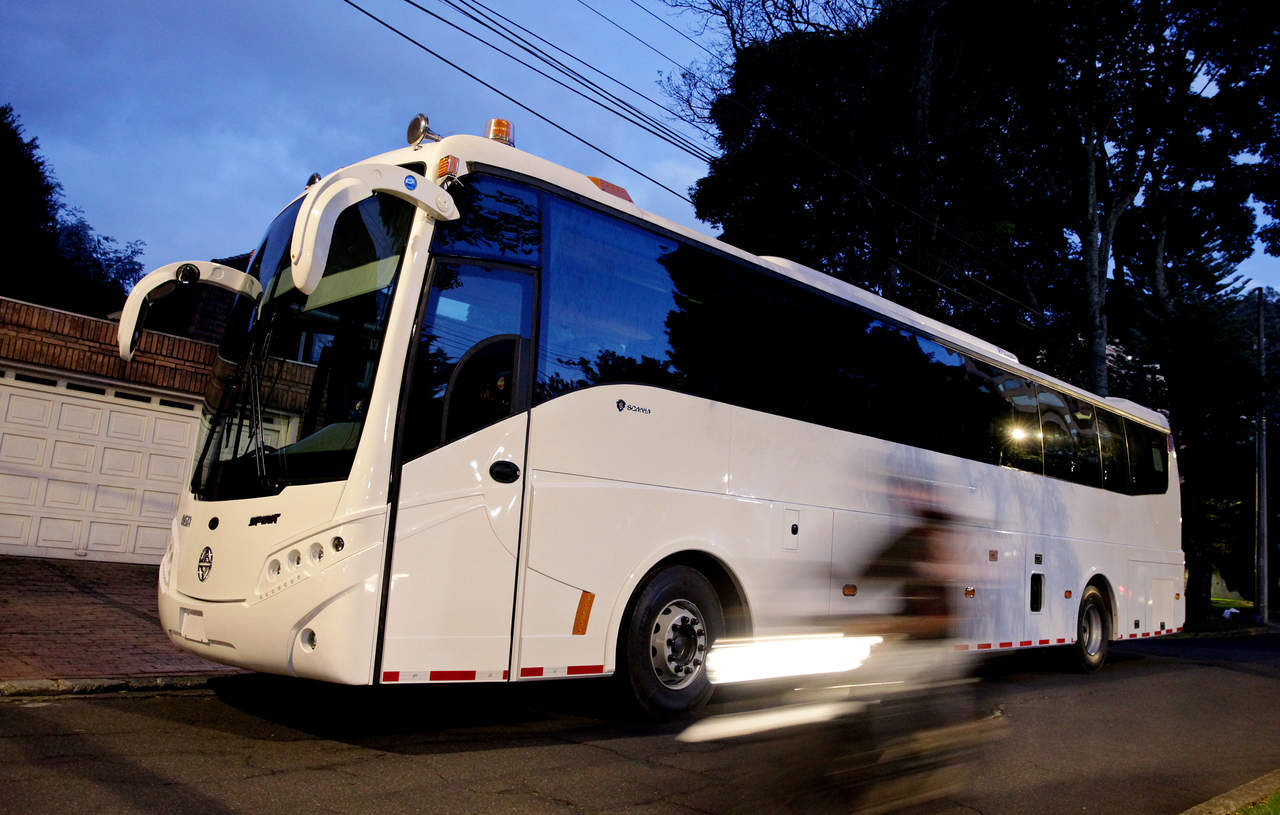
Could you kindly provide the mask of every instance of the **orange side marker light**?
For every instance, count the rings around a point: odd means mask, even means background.
[[[590,615],[594,599],[594,593],[583,591],[580,597],[572,629],[572,634],[576,636],[586,634]]]

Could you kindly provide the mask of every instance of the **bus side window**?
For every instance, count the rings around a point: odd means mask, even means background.
[[[724,366],[724,346],[731,332],[727,320],[729,263],[708,252],[563,199],[548,196],[546,210],[549,238],[540,289],[541,305],[537,377],[534,400],[540,403],[580,389],[609,384],[643,384],[705,398],[717,397]]]
[[[1045,474],[1050,476],[1100,488],[1102,479],[1098,440],[1094,417],[1094,408],[1091,404],[1043,386],[1037,386],[1044,446]]]
[[[409,374],[401,455],[405,462],[527,408],[520,358],[532,331],[533,275],[518,270],[460,263],[439,262],[432,273],[432,282]]]
[[[1068,396],[1066,400],[1070,410],[1075,457],[1071,479],[1078,483],[1098,487],[1102,485],[1102,466],[1100,458],[1099,443],[1096,418],[1096,408],[1090,403]]]
[[[1124,425],[1129,442],[1128,449],[1134,494],[1164,494],[1168,489],[1168,437],[1164,433],[1126,419]]]
[[[1074,445],[1069,428],[1066,402],[1062,395],[1044,386],[1036,386],[1040,417],[1040,429],[1043,441],[1044,475],[1070,480],[1074,457]]]
[[[1034,383],[1020,376],[980,362],[973,362],[974,375],[989,380],[1007,405],[1006,410],[993,412],[988,429],[988,441],[994,457],[989,462],[1038,474],[1044,470],[1038,402]]]
[[[1105,489],[1125,493],[1130,491],[1130,474],[1124,425],[1120,417],[1106,410],[1096,409],[1103,474],[1103,485]]]

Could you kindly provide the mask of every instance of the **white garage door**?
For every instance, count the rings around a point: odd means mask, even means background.
[[[166,548],[179,494],[187,487],[199,420],[197,398],[102,382],[68,379],[58,374],[6,366],[0,381],[0,554],[33,555],[158,564]]]

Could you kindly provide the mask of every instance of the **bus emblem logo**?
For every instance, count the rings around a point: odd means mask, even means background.
[[[202,582],[206,580],[212,568],[213,562],[213,556],[211,547],[207,546],[201,551],[198,561],[197,570],[198,579]]]
[[[617,410],[620,412],[624,411],[626,407],[626,402],[620,398],[616,403]]]
[[[416,179],[411,175],[406,175],[404,179],[404,185],[407,189],[411,191],[415,189],[417,185]]]

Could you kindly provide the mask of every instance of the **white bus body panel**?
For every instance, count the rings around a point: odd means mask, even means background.
[[[384,637],[383,671],[394,671],[401,682],[454,678],[503,679],[508,666],[524,478],[508,484],[498,483],[488,473],[493,462],[510,461],[523,469],[527,414],[507,419],[403,465]]]
[[[646,387],[614,385],[563,396],[532,410],[524,590],[516,675],[548,666],[603,664],[605,672],[613,670],[614,647],[628,600],[649,568],[671,554],[688,551],[705,552],[720,561],[745,594],[757,634],[816,623],[822,615],[881,613],[894,610],[872,585],[847,597],[842,588],[858,581],[872,557],[919,518],[895,490],[895,482],[929,485],[934,501],[957,518],[951,530],[959,553],[956,576],[975,596],[957,601],[965,620],[964,641],[979,650],[1071,643],[1081,592],[1095,574],[1105,577],[1118,622],[1113,637],[1125,637],[1134,618],[1145,620],[1135,636],[1173,631],[1184,623],[1174,596],[1181,586],[1176,487],[1164,496],[1129,496],[920,450]],[[596,606],[585,636],[570,635],[577,593],[594,592]],[[1031,574],[1044,574],[1041,611],[1029,611]],[[617,410],[618,401],[650,411]],[[1170,484],[1178,483],[1171,463]]]
[[[354,684],[368,683],[373,661],[386,528],[386,507],[378,507],[335,524],[331,519],[344,484],[293,486],[274,497],[224,502],[197,502],[186,496],[179,508],[180,518],[190,519],[189,527],[174,522],[174,542],[161,567],[158,605],[163,629],[176,644],[209,659],[252,669]],[[208,547],[212,563],[203,582],[199,579],[201,554]],[[249,526],[251,518],[279,514],[277,521]],[[301,634],[308,629],[315,634],[314,646]],[[334,537],[344,540],[341,552],[334,551]],[[216,529],[208,528],[216,516]]]

